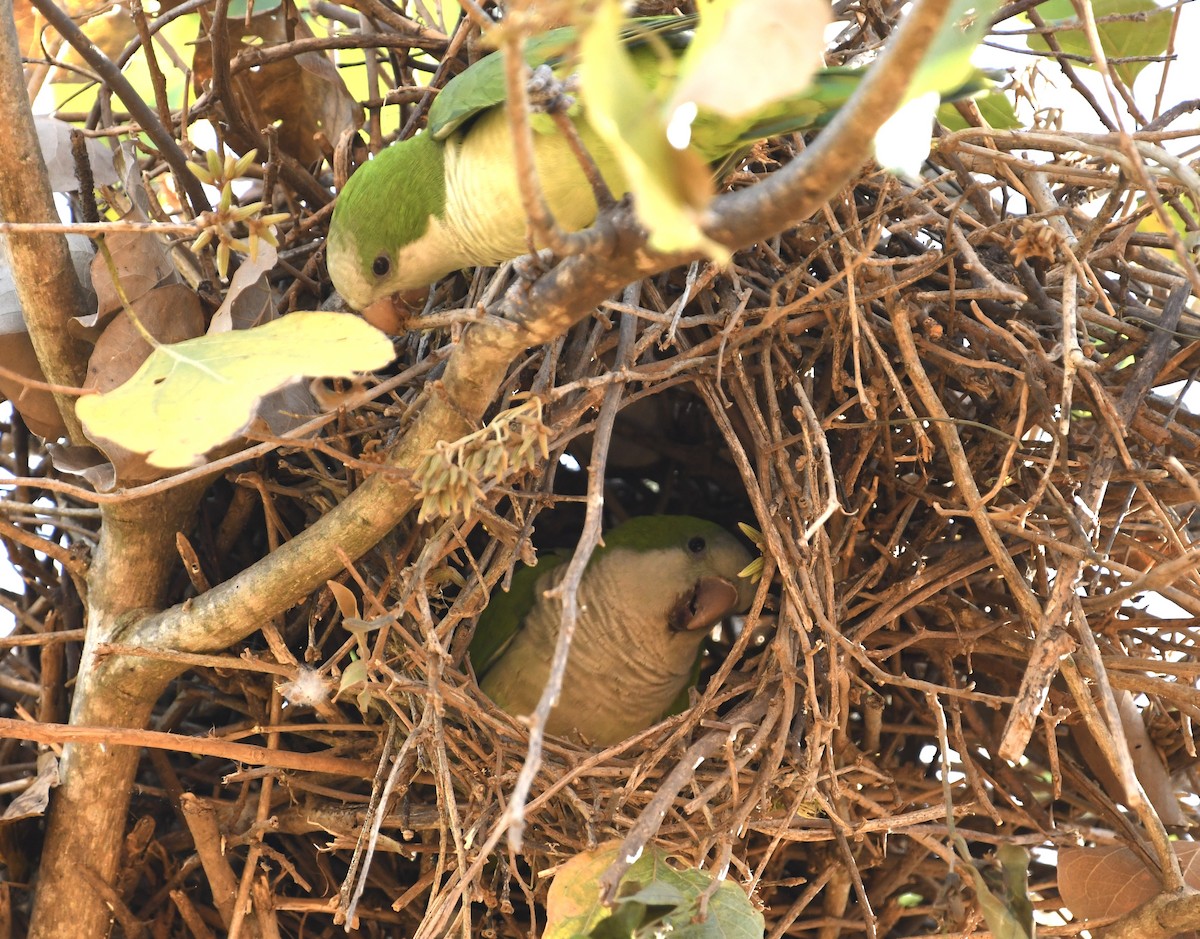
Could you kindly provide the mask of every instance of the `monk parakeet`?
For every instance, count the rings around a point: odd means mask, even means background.
[[[505,100],[503,55],[488,55],[448,82],[433,101],[426,131],[387,148],[352,174],[337,200],[327,243],[328,268],[335,287],[352,307],[361,309],[393,293],[428,286],[446,274],[465,267],[496,264],[528,252],[526,216],[520,196]],[[822,125],[851,95],[860,78],[858,69],[830,68],[819,71],[803,93],[734,122],[702,111],[691,127],[690,149],[705,162],[714,165],[747,148],[754,140]],[[594,221],[598,208],[592,190],[569,144],[546,114],[534,114],[535,158],[541,190],[559,226],[568,231],[582,229]],[[631,21],[628,39],[635,67],[652,86],[664,72],[664,58],[686,44],[691,17],[657,17]],[[616,198],[629,191],[617,159],[577,107],[570,113],[580,136]],[[569,74],[575,62],[567,58],[577,31],[565,26],[529,41],[525,55],[532,67],[550,63],[560,74]],[[978,84],[954,92],[967,95],[980,89]]]
[[[690,681],[703,639],[722,617],[748,609],[755,591],[749,579],[737,576],[751,561],[750,553],[729,532],[714,523],[687,516],[647,516],[631,519],[606,534],[589,561],[577,593],[578,615],[560,697],[549,718],[546,731],[601,745],[613,744],[661,719]],[[501,708],[518,715],[533,712],[546,685],[562,615],[562,601],[544,596],[547,590],[559,584],[568,568],[564,557],[544,556],[535,567],[517,570],[509,593],[496,593],[480,618],[471,647],[472,664],[482,676],[481,687]]]

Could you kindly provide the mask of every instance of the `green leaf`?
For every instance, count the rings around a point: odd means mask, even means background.
[[[131,451],[147,454],[147,462],[156,467],[175,468],[198,465],[207,451],[236,437],[252,420],[256,404],[265,394],[306,376],[346,377],[386,366],[395,355],[388,337],[357,317],[335,313],[300,311],[253,329],[204,336],[169,345],[158,345],[132,378],[109,393],[82,397],[75,407],[87,433],[98,444],[108,440]]]
[[[710,872],[692,869],[676,872],[687,885],[685,889],[686,901],[664,916],[653,932],[649,931],[639,934],[639,939],[648,939],[663,934],[682,939],[761,939],[765,931],[764,918],[753,906],[743,890],[729,881],[720,881],[709,897],[706,918],[700,919],[700,899],[712,886],[713,877]]]
[[[548,892],[546,911],[547,921],[543,939],[571,939],[589,934],[597,924],[612,915],[599,900],[599,878],[618,855],[620,844],[613,842],[593,850],[576,855],[558,868]]]
[[[970,61],[977,47],[987,33],[991,18],[1000,6],[1000,0],[954,0],[941,27],[917,70],[906,96],[907,102],[932,92],[942,95],[949,94],[967,82],[976,72]]]
[[[340,698],[347,690],[367,680],[368,676],[367,666],[364,660],[355,658],[342,672],[336,697]]]
[[[1017,116],[1011,100],[1004,92],[994,91],[975,98],[974,103],[990,127],[997,129],[1011,129],[1021,127],[1022,123]],[[952,101],[941,105],[937,113],[937,119],[942,126],[951,131],[963,130],[969,126]]]
[[[940,105],[940,98],[936,92],[930,91],[917,98],[906,101],[878,130],[873,142],[876,161],[885,169],[914,178],[919,176],[921,165],[930,152],[930,133],[935,115]]]
[[[1158,56],[1165,53],[1169,42],[1172,20],[1171,11],[1159,8],[1152,0],[1092,0],[1091,7],[1104,54],[1109,60],[1137,56]],[[1079,64],[1094,69],[1092,48],[1078,19],[1071,0],[1050,0],[1037,8],[1064,52],[1085,57],[1087,61]],[[1148,61],[1114,63],[1111,68],[1125,84],[1131,86]],[[1034,34],[1028,37],[1027,43],[1031,49],[1049,51],[1049,46],[1041,35]],[[1130,19],[1102,22],[1105,17],[1125,15]]]
[[[1189,213],[1191,220],[1190,224],[1175,206],[1168,202],[1163,203],[1164,213],[1172,228],[1182,239],[1188,250],[1194,250],[1200,242],[1200,233],[1193,227],[1200,214],[1193,199],[1187,193],[1181,193],[1178,198],[1181,206]],[[1137,226],[1138,232],[1147,232],[1166,233],[1169,229],[1156,211],[1151,211]],[[1174,256],[1174,251],[1163,249],[1154,249],[1169,258]],[[1139,200],[1138,209],[1144,208],[1147,200]]]
[[[876,133],[874,148],[877,161],[886,168],[916,177],[929,152],[931,132],[933,119],[940,106],[941,97],[954,92],[980,75],[971,63],[971,56],[987,32],[991,17],[999,5],[999,0],[954,0],[949,11],[916,73],[901,106]]]
[[[646,939],[666,934],[675,939],[761,939],[765,932],[764,919],[738,884],[722,880],[714,886],[712,873],[695,869],[678,869],[669,863],[670,854],[653,845],[648,846],[622,879],[616,902],[610,910],[599,902],[599,879],[619,854],[621,844],[614,842],[577,856],[558,868],[547,899],[547,926],[543,939],[574,939],[581,936],[593,939]],[[701,898],[708,893],[707,915],[701,918]]]
[[[245,19],[250,5],[250,0],[230,0],[227,10],[227,16],[228,20]],[[280,7],[282,0],[253,0],[253,16],[267,13]]]
[[[993,862],[978,861],[971,856],[964,839],[956,834],[952,840],[962,862],[972,879],[980,909],[991,932],[998,939],[1032,939],[1035,934],[1032,903],[1029,896],[1028,879],[1029,854],[1023,847],[1005,844],[999,848]]]

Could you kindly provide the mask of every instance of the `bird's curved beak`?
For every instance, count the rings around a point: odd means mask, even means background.
[[[668,620],[671,629],[678,632],[709,629],[739,606],[739,592],[736,585],[723,578],[712,576],[706,576],[698,579],[691,590],[681,595],[671,609]]]
[[[400,335],[408,329],[408,322],[415,315],[421,312],[429,292],[428,286],[390,295],[368,305],[360,312],[364,319],[372,325],[390,335]]]

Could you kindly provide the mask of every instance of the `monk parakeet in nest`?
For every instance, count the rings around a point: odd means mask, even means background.
[[[328,269],[335,286],[348,303],[359,310],[396,292],[425,287],[452,271],[473,266],[497,264],[528,252],[526,215],[520,195],[505,99],[503,55],[492,53],[447,82],[434,99],[425,132],[393,144],[354,172],[340,194],[331,222],[327,246]],[[822,126],[849,97],[859,82],[860,70],[831,67],[817,71],[805,91],[735,120],[702,111],[692,124],[687,151],[715,169],[762,138]],[[574,152],[547,114],[532,115],[538,183],[558,226],[571,232],[589,226],[597,216],[597,200]],[[653,88],[687,45],[695,17],[653,17],[629,22],[625,37],[637,74]],[[578,62],[571,55],[578,31],[564,26],[530,40],[525,55],[532,68],[548,63],[559,75],[569,75]],[[569,115],[615,197],[630,191],[618,158],[591,126],[579,105]],[[967,95],[982,88],[978,83],[954,92]]]
[[[578,617],[559,700],[550,715],[546,731],[601,745],[613,744],[661,719],[691,681],[703,639],[723,617],[748,610],[755,591],[749,579],[737,576],[752,561],[748,550],[727,531],[714,523],[687,516],[647,516],[631,519],[606,534],[588,562],[577,596]],[[559,584],[567,570],[566,558],[545,555],[535,567],[517,570],[509,593],[496,593],[480,618],[470,652],[484,692],[504,710],[516,715],[533,713],[547,682],[562,615],[562,601],[544,594]]]

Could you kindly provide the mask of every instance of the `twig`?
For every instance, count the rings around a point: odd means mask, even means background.
[[[644,847],[658,830],[669,808],[682,788],[690,781],[701,763],[715,755],[725,744],[729,736],[758,725],[770,707],[770,693],[764,692],[741,704],[725,717],[726,728],[709,732],[690,746],[669,774],[660,784],[654,796],[642,811],[622,842],[620,856],[600,877],[601,901],[610,904],[615,900],[621,879],[641,854]]]
[[[508,825],[510,850],[515,854],[521,852],[524,829],[524,807],[534,779],[541,765],[541,755],[546,723],[560,694],[578,617],[577,592],[593,552],[600,540],[603,515],[605,468],[613,429],[624,389],[621,384],[612,384],[606,390],[597,422],[589,468],[585,518],[580,539],[561,581],[545,594],[562,602],[562,612],[548,678],[534,713],[529,716],[530,737],[527,754],[509,800],[506,816]],[[622,319],[617,357],[618,367],[628,359],[633,348],[634,320],[626,314]],[[627,291],[626,302],[636,303],[637,285]]]
[[[501,32],[501,46],[505,60],[506,111],[514,150],[515,173],[529,226],[529,254],[536,254],[538,245],[544,245],[560,256],[574,253],[572,237],[558,227],[545,200],[539,184],[535,156],[536,147],[530,116],[530,105],[528,89],[529,71],[524,55],[525,36],[519,18],[510,16]]]
[[[33,724],[9,718],[0,718],[0,739],[30,740],[41,743],[90,743],[108,746],[124,745],[203,755],[254,765],[306,772],[339,774],[360,777],[372,769],[371,764],[356,760],[327,756],[320,753],[297,753],[271,749],[267,747],[234,743],[208,738],[117,727],[74,726],[58,724]]]

